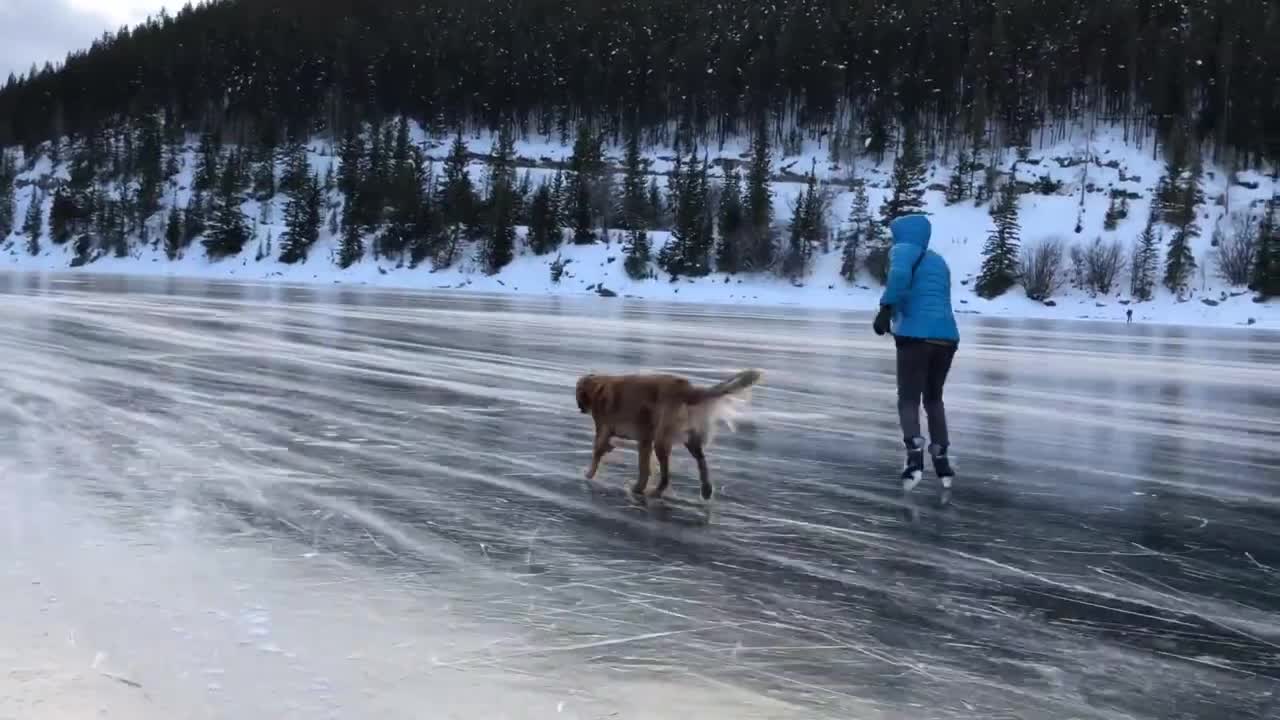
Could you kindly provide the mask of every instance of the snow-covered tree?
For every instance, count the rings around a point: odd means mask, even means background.
[[[773,212],[773,191],[770,183],[772,171],[771,149],[766,120],[762,117],[757,122],[748,170],[744,204],[746,215],[746,229],[749,234],[748,249],[744,254],[745,270],[761,271],[772,267],[775,259],[775,250],[772,232]]]
[[[1179,222],[1170,240],[1166,256],[1163,283],[1171,292],[1180,293],[1188,284],[1197,265],[1190,244],[1200,233],[1196,218],[1196,207],[1201,197],[1197,178],[1185,183],[1182,187],[1182,202],[1173,209],[1173,218]]]
[[[569,163],[569,172],[567,186],[567,213],[575,244],[590,244],[596,241],[594,204],[598,185],[604,172],[604,164],[601,138],[594,136],[587,125],[583,124],[579,128],[577,137]]]
[[[855,280],[862,247],[866,240],[869,231],[874,222],[871,216],[869,199],[864,181],[855,182],[853,193],[853,201],[848,222],[841,232],[842,258],[840,273],[845,280],[851,282]]]
[[[716,267],[718,271],[733,274],[741,270],[748,237],[745,224],[746,218],[743,203],[741,179],[738,169],[734,166],[727,169],[721,191],[718,212],[719,237],[716,252]]]
[[[796,203],[791,223],[787,253],[783,262],[783,273],[793,281],[799,280],[807,274],[813,253],[821,241],[823,224],[821,214],[823,209],[817,188],[816,171],[811,169],[806,184],[806,189]]]
[[[967,153],[962,150],[958,155],[957,162],[949,180],[945,196],[948,205],[956,204],[969,198],[972,194],[971,181],[973,174],[971,167],[972,163]]]
[[[289,201],[285,214],[286,230],[281,237],[281,250],[280,261],[287,264],[292,264],[306,261],[310,249],[318,239],[322,221],[321,210],[320,182],[317,176],[304,176],[300,182],[295,181],[290,183]]]
[[[530,203],[528,244],[531,251],[536,255],[544,255],[559,249],[562,241],[562,231],[559,222],[559,213],[556,206],[556,197],[551,186],[544,181],[535,191]]]
[[[1280,296],[1280,194],[1271,199],[1259,230],[1256,260],[1253,282],[1253,289],[1263,298],[1271,298]]]
[[[975,291],[981,298],[992,299],[1008,291],[1018,280],[1020,229],[1018,218],[1018,195],[1013,183],[1008,183],[1001,188],[998,200],[992,211],[995,226],[989,235],[983,253],[984,257],[979,276],[975,283]]]
[[[169,260],[176,260],[181,253],[184,243],[181,210],[177,208],[171,208],[167,218],[164,244],[166,255]]]
[[[886,226],[900,216],[925,212],[924,196],[927,174],[916,131],[910,124],[904,134],[901,152],[895,161],[892,179],[892,191],[890,196],[881,207],[882,222]]]
[[[498,140],[490,157],[490,196],[487,204],[486,243],[484,251],[484,262],[489,272],[495,274],[514,259],[516,234],[515,225],[516,200],[514,135],[509,127],[505,126],[499,133]]]
[[[1159,248],[1163,238],[1158,238],[1156,230],[1157,212],[1154,207],[1145,227],[1136,244],[1131,261],[1131,273],[1130,294],[1135,301],[1144,302],[1152,299],[1156,285],[1156,276],[1159,266]]]
[[[223,173],[210,222],[204,234],[203,244],[209,257],[215,260],[240,254],[250,235],[242,209],[242,202],[235,163],[229,160]]]
[[[30,193],[30,198],[28,203],[23,225],[23,233],[29,240],[37,243],[36,247],[38,253],[38,240],[43,233],[44,225],[44,217],[43,210],[44,198],[38,187],[32,185]]]

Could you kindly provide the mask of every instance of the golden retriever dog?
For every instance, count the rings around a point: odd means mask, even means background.
[[[631,490],[637,494],[645,493],[651,469],[650,457],[656,454],[660,468],[661,481],[652,495],[660,497],[668,488],[670,453],[675,443],[683,443],[697,463],[703,500],[709,500],[713,493],[704,451],[710,444],[718,421],[723,421],[733,430],[732,420],[740,406],[748,400],[751,388],[760,381],[762,374],[759,370],[746,370],[723,382],[708,388],[698,388],[682,377],[664,374],[607,375],[587,374],[577,380],[576,395],[579,412],[593,416],[595,428],[592,459],[586,474],[587,479],[593,479],[604,456],[615,447],[609,441],[615,437],[637,442],[639,455],[639,478]]]

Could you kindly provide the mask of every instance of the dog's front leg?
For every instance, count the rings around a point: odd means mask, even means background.
[[[585,474],[586,479],[591,480],[596,476],[599,465],[604,456],[614,448],[610,442],[611,434],[606,426],[602,425],[597,425],[595,439],[593,445],[593,451],[591,463],[589,468]]]

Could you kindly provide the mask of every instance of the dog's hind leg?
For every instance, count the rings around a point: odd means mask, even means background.
[[[654,444],[652,438],[642,437],[639,439],[637,449],[639,458],[637,483],[631,488],[632,492],[638,495],[642,495],[646,490],[651,472],[651,457],[654,451]]]
[[[709,472],[701,437],[697,435],[691,434],[685,446],[697,463],[701,488],[701,495],[704,500],[709,500],[713,494],[713,488],[709,478]]]
[[[670,464],[671,446],[670,441],[665,439],[656,443],[654,449],[659,463],[660,475],[660,479],[659,484],[654,494],[657,497],[661,497],[666,491],[669,485],[670,479]]]

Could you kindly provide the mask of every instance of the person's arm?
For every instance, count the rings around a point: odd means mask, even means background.
[[[893,246],[889,256],[889,270],[885,290],[880,300],[882,306],[894,306],[900,303],[904,295],[910,287],[911,279],[911,270],[916,261],[924,251],[922,247],[907,243],[901,243]]]

